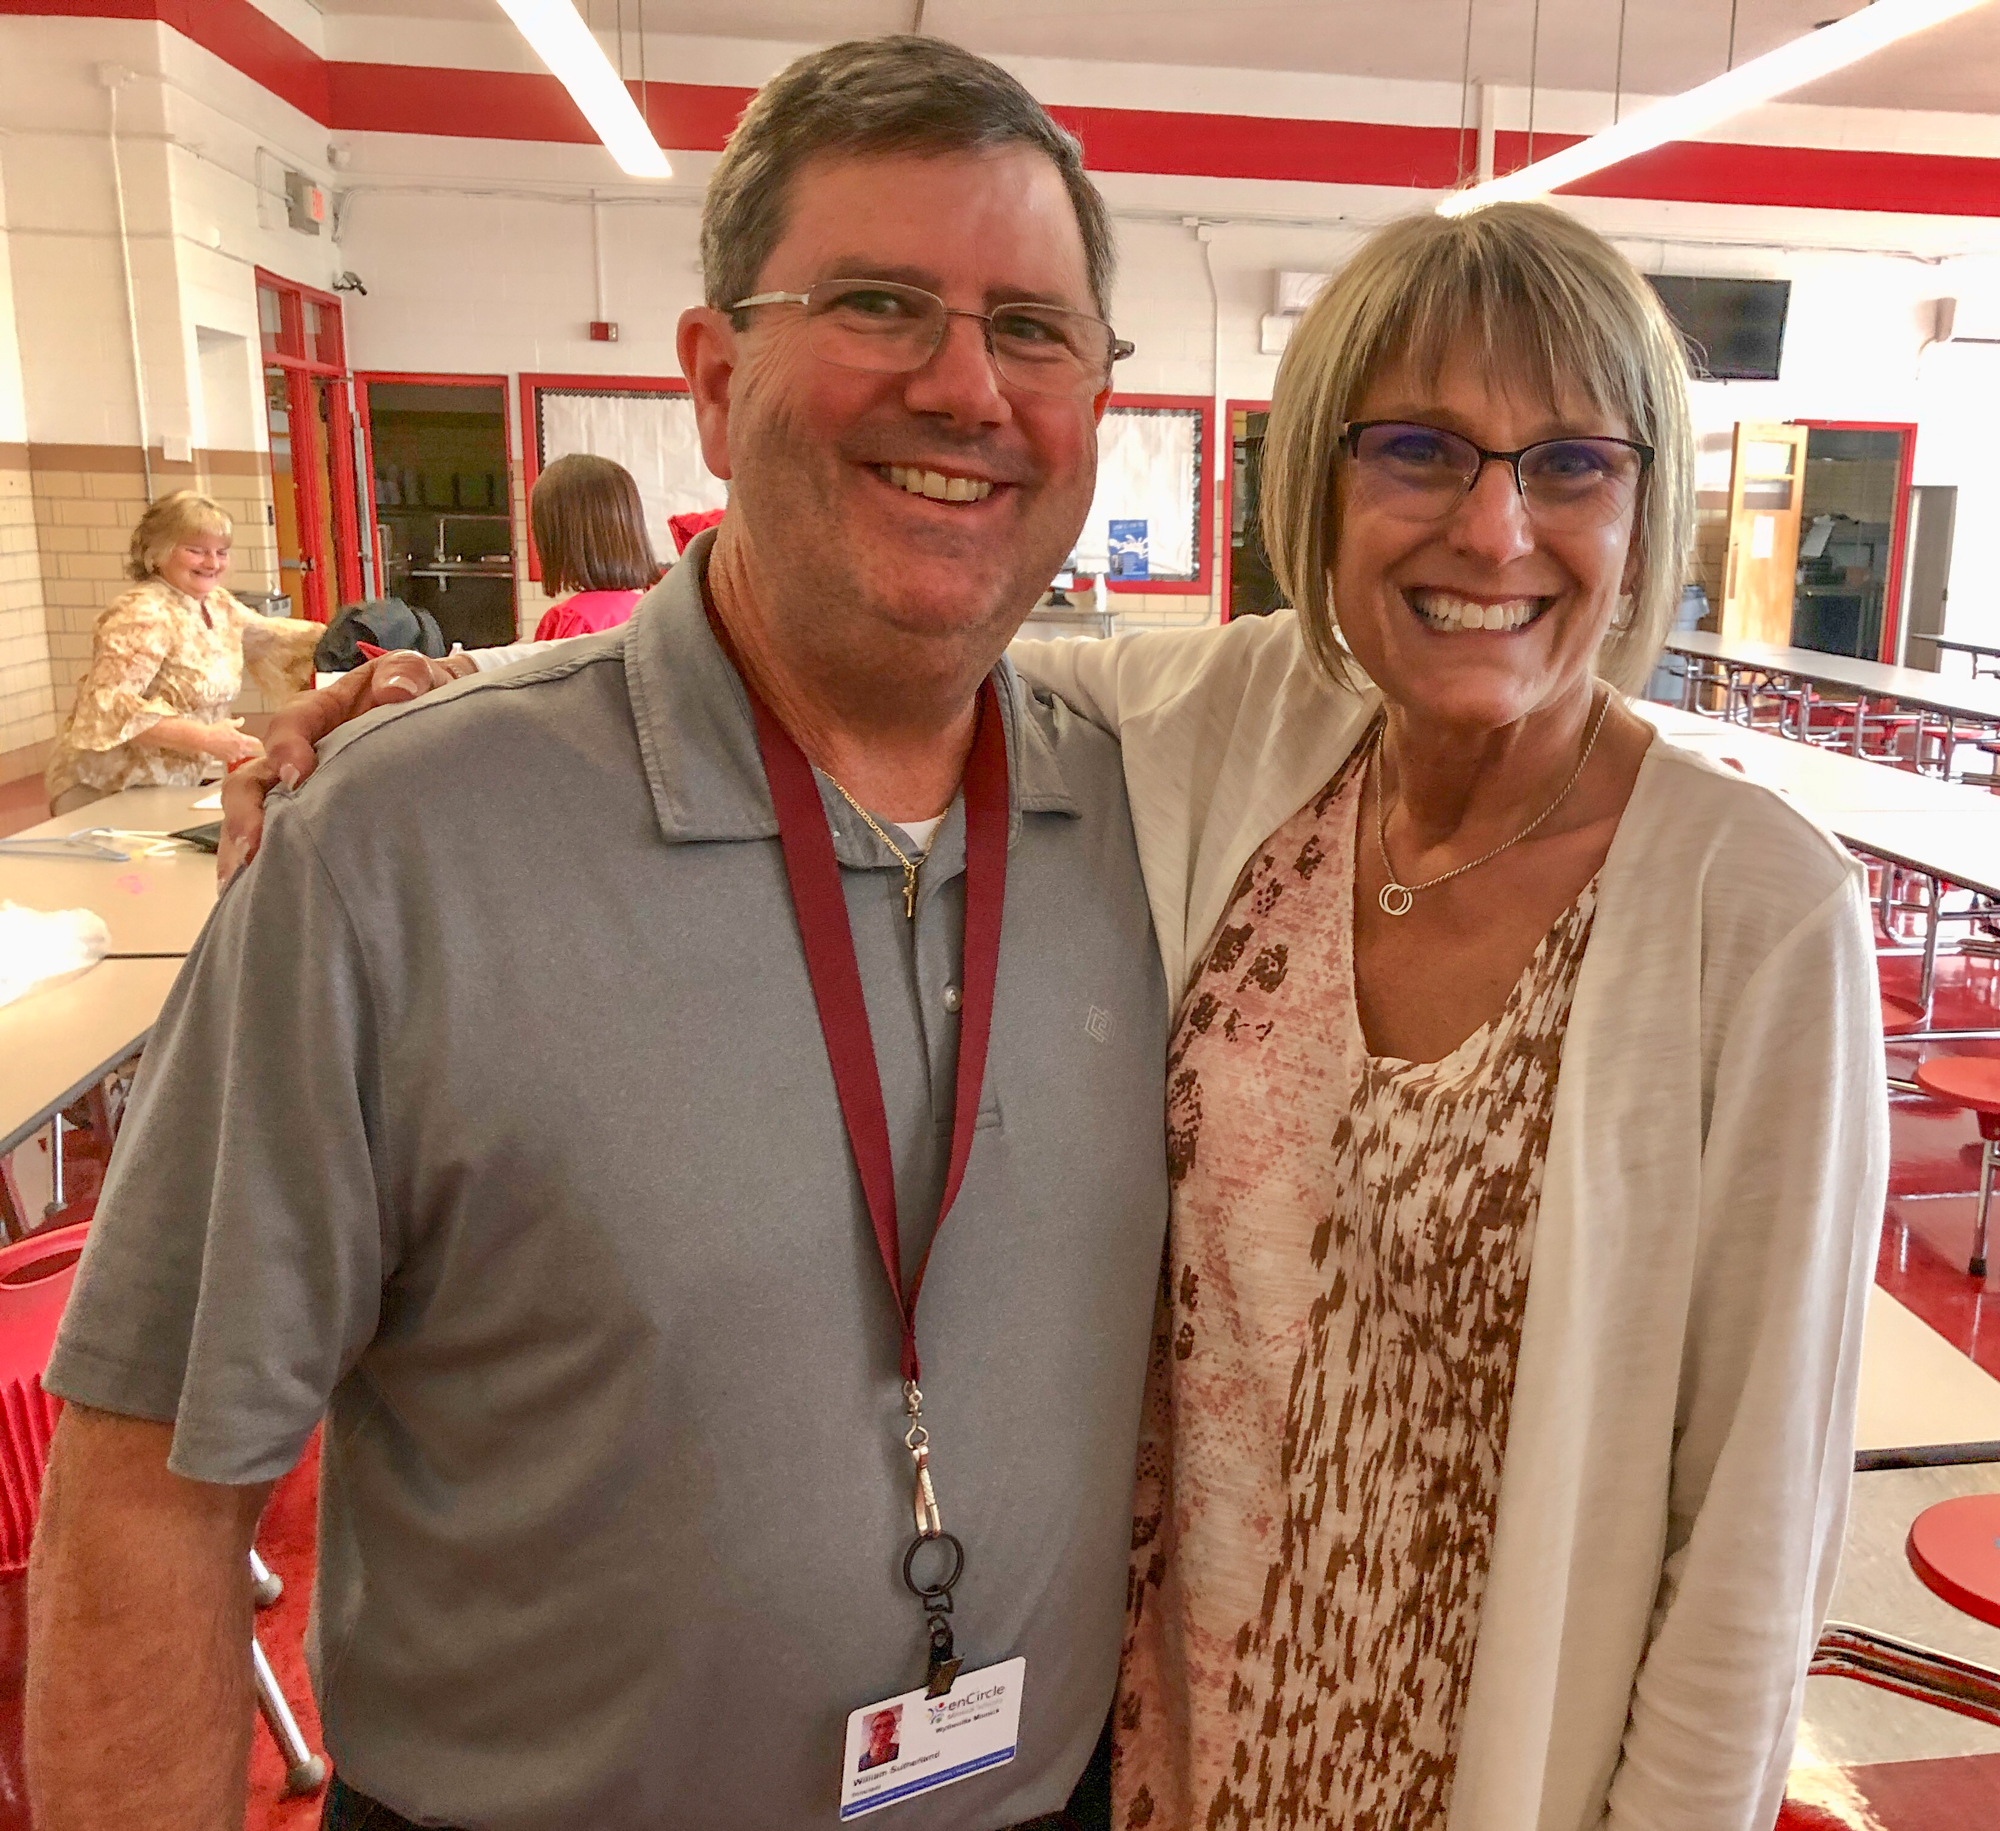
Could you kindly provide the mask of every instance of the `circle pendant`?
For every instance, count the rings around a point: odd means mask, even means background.
[[[1383,886],[1378,895],[1378,904],[1385,914],[1395,917],[1405,916],[1413,906],[1414,896],[1412,889],[1392,881]]]

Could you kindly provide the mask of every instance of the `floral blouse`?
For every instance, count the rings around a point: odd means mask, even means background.
[[[132,586],[101,614],[95,627],[92,660],[45,771],[50,800],[77,785],[105,792],[141,785],[194,785],[213,760],[197,753],[162,748],[144,742],[144,734],[162,719],[179,718],[210,724],[224,721],[241,688],[246,662],[259,687],[283,695],[312,685],[312,652],[326,630],[317,622],[262,617],[217,587],[203,604],[155,576]]]

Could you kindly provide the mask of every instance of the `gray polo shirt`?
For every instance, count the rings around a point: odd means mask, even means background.
[[[326,1413],[314,1666],[330,1749],[349,1782],[411,1817],[492,1831],[832,1825],[846,1713],[922,1681],[922,1615],[898,1576],[911,1526],[892,1307],[835,1102],[744,694],[701,614],[702,546],[647,598],[629,626],[358,725],[295,799],[275,799],[261,858],[225,892],[156,1029],[49,1374],[50,1389],[99,1408],[174,1422],[173,1468],[205,1482],[252,1483],[282,1474]],[[940,1503],[968,1555],[954,1619],[967,1666],[1027,1658],[1018,1759],[885,1814],[884,1827],[1002,1827],[1061,1806],[1109,1707],[1119,1646],[1137,1417],[1166,1209],[1161,1097],[1167,1010],[1114,743],[1001,668],[1013,811],[997,1009],[974,1153],[923,1289],[919,1326]],[[911,924],[894,859],[824,784],[881,1067],[908,1258],[927,1238],[950,1144],[963,874],[963,808],[940,828]]]

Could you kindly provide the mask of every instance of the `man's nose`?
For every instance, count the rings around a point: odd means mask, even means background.
[[[971,423],[997,423],[1010,417],[1010,410],[988,342],[985,321],[969,315],[955,314],[947,318],[943,338],[928,362],[908,377],[905,399],[912,411],[944,415],[956,421]]]
[[[1449,533],[1453,542],[1463,550],[1497,565],[1532,552],[1537,542],[1534,527],[1510,464],[1489,460],[1453,513]]]

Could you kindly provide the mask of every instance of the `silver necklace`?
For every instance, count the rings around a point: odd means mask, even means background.
[[[1507,841],[1473,860],[1422,883],[1407,886],[1398,880],[1386,846],[1386,803],[1383,791],[1383,754],[1386,737],[1386,721],[1377,730],[1373,763],[1378,849],[1386,880],[1378,894],[1378,904],[1384,913],[1396,918],[1409,914],[1415,895],[1473,870],[1526,839],[1557,811],[1576,785],[1588,763],[1613,695],[1608,688],[1594,716],[1579,764],[1561,791],[1543,812]]]

